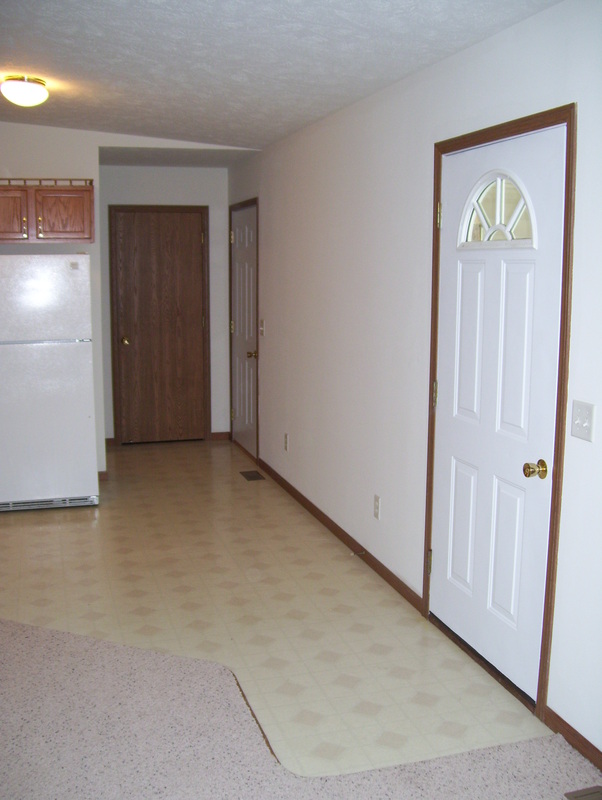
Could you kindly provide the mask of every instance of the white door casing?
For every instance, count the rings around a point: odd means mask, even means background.
[[[556,411],[563,251],[566,126],[559,126],[444,156],[442,163],[438,344],[438,398],[435,421],[432,522],[432,571],[430,585],[430,611],[530,697],[536,698],[544,606]],[[484,246],[459,244],[458,237],[465,205],[482,176],[494,172],[509,174],[522,189],[532,208],[534,232],[532,247],[499,242]],[[523,463],[545,459],[550,470],[545,480],[523,476]]]
[[[257,327],[257,205],[254,203],[231,209],[231,370],[232,416],[232,438],[252,456],[257,458],[257,386],[258,364]]]

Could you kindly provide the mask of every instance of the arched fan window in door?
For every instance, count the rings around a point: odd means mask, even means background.
[[[536,247],[534,217],[526,191],[519,186],[519,182],[507,174],[500,172],[493,172],[483,176],[470,194],[465,206],[459,233],[458,245],[492,245]]]

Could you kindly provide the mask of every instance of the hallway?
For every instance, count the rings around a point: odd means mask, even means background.
[[[230,442],[186,442],[108,448],[108,481],[101,483],[100,507],[45,511],[10,512],[0,516],[0,617],[175,654],[218,661],[233,669],[277,757],[287,768],[301,775],[337,774],[409,762],[549,734],[549,730],[370,569],[270,479],[248,481],[239,473],[255,469],[255,464]]]

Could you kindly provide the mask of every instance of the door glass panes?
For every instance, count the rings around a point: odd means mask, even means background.
[[[504,242],[532,240],[533,236],[531,218],[526,201],[518,187],[508,176],[498,175],[494,179],[489,178],[485,184],[480,183],[467,209],[467,213],[463,222],[463,234],[460,242],[469,243],[506,241]]]

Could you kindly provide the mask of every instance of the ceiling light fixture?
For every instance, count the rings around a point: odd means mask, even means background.
[[[0,86],[0,90],[6,99],[15,104],[26,107],[30,107],[38,105],[44,102],[48,99],[49,94],[44,80],[37,78],[22,75],[20,76],[10,76],[6,77]]]

